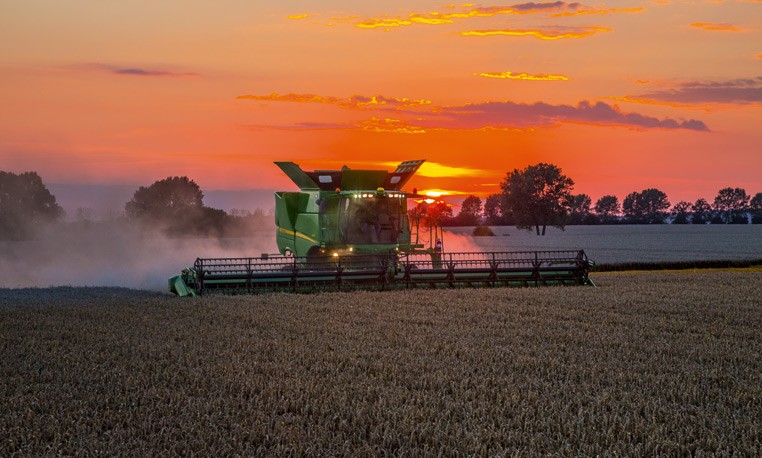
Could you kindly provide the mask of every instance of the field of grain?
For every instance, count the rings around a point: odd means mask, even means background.
[[[565,231],[549,227],[546,236],[537,236],[533,233],[511,227],[493,227],[496,237],[470,237],[473,228],[448,228],[445,237],[445,250],[454,251],[462,247],[468,251],[476,248],[486,251],[554,250],[583,249],[591,259],[600,264],[710,260],[733,260],[762,259],[762,225],[665,225],[567,226]]]
[[[276,294],[256,296],[179,298],[160,293],[114,288],[0,289],[0,456],[91,455],[236,455],[420,456],[653,455],[721,455],[760,456],[762,444],[762,272],[713,272],[686,274],[597,274],[598,288],[583,287],[335,293],[311,295]]]

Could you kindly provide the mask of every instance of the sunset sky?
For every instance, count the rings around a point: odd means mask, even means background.
[[[259,2],[240,0],[86,1],[0,0],[0,171],[37,171],[46,183],[146,185],[171,175],[188,175],[205,189],[294,189],[272,161],[293,161],[305,168],[390,168],[404,160],[427,159],[428,163],[407,187],[444,190],[459,195],[495,193],[507,171],[541,162],[555,163],[576,182],[574,193],[619,196],[654,186],[666,192],[672,203],[704,197],[711,201],[721,187],[744,187],[751,195],[762,191],[762,1],[638,1],[445,4],[441,1],[303,1]]]

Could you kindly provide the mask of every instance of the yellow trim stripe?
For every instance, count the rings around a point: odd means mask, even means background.
[[[279,227],[279,231],[287,234],[293,236],[299,237],[309,241],[313,243],[318,244],[318,242],[302,233],[298,232],[292,231],[282,228]]]

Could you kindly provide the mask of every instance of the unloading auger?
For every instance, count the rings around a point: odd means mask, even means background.
[[[275,162],[299,188],[297,192],[275,192],[276,243],[280,254],[256,257],[197,259],[192,267],[169,279],[169,291],[182,296],[209,293],[248,293],[282,291],[305,292],[325,290],[385,290],[411,288],[474,287],[592,284],[587,274],[594,264],[582,250],[550,251],[448,253],[444,249],[444,235],[441,222],[428,208],[426,196],[401,190],[425,160],[402,162],[394,171],[349,169],[304,171],[292,162]],[[409,198],[420,204],[408,209]]]

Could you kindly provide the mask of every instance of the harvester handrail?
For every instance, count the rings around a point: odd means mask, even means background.
[[[228,292],[337,290],[362,288],[371,289],[383,289],[417,287],[433,287],[559,284],[588,284],[588,272],[592,265],[583,250],[547,250],[539,251],[467,252],[443,253],[388,253],[309,257],[278,256],[227,258],[197,258],[192,269],[193,287],[198,294],[208,290]]]

